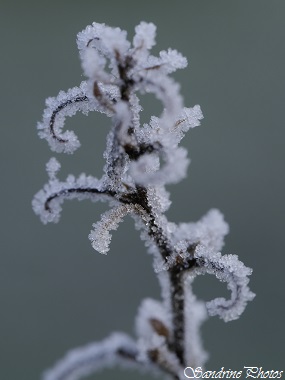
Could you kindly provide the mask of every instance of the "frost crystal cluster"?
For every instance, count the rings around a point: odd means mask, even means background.
[[[103,254],[108,253],[112,232],[127,214],[132,216],[149,252],[153,255],[155,271],[161,286],[162,300],[145,299],[139,308],[135,324],[137,335],[135,339],[120,333],[113,334],[105,340],[71,351],[51,369],[45,372],[44,380],[75,380],[87,376],[99,369],[119,364],[162,373],[168,378],[184,379],[183,371],[186,366],[203,366],[208,357],[201,344],[199,328],[208,315],[217,315],[225,321],[238,319],[248,302],[255,297],[248,287],[248,277],[252,272],[234,255],[221,255],[221,251],[228,226],[218,210],[212,209],[198,222],[175,224],[168,221],[164,213],[170,206],[169,195],[165,188],[165,184],[176,183],[185,177],[189,161],[186,150],[178,144],[189,129],[198,126],[203,117],[199,105],[189,108],[184,107],[178,84],[168,75],[187,66],[187,59],[174,49],[162,50],[157,58],[149,53],[155,42],[156,27],[151,23],[141,22],[135,29],[135,35],[131,45],[124,30],[94,23],[77,35],[77,43],[84,73],[87,78],[80,85],[47,100],[42,122],[38,124],[39,136],[47,140],[50,147],[55,152],[72,153],[81,145],[73,131],[63,131],[66,117],[75,115],[79,111],[87,114],[91,111],[98,111],[111,118],[111,127],[107,137],[107,145],[104,155],[106,162],[102,178],[98,179],[90,175],[82,174],[77,178],[71,175],[61,182],[56,176],[61,164],[53,157],[46,165],[49,181],[34,197],[33,208],[43,223],[59,221],[63,201],[67,199],[88,199],[92,201],[103,200],[109,202],[110,207],[94,225],[89,238],[94,249]],[[230,299],[218,298],[206,303],[197,300],[192,291],[192,283],[197,276],[207,273],[226,283],[231,293]],[[137,94],[153,93],[163,105],[162,115],[151,117],[149,123],[141,125],[139,116],[142,109]]]

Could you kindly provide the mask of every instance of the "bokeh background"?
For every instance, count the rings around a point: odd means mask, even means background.
[[[237,253],[241,260],[254,269],[250,284],[257,296],[239,320],[226,324],[216,318],[209,319],[202,327],[203,343],[210,354],[207,369],[231,368],[241,369],[245,366],[261,366],[265,369],[285,370],[284,359],[285,279],[284,202],[285,16],[285,2],[281,0],[245,0],[109,1],[0,0],[1,80],[0,144],[1,164],[0,341],[0,380],[35,380],[70,348],[103,338],[115,329],[133,333],[134,317],[142,297],[160,297],[158,284],[152,269],[152,261],[134,228],[132,219],[128,218],[113,235],[111,250],[106,258],[93,250],[87,237],[92,225],[106,208],[105,204],[66,202],[60,224],[44,226],[32,212],[31,199],[47,180],[45,164],[52,154],[46,143],[38,139],[35,126],[42,114],[45,98],[79,84],[83,79],[75,41],[76,34],[94,21],[124,28],[132,39],[134,27],[142,20],[154,22],[158,28],[156,52],[172,46],[189,58],[189,67],[174,76],[180,82],[186,106],[201,105],[204,115],[202,126],[189,132],[181,144],[188,148],[192,161],[187,179],[177,185],[168,187],[173,202],[167,216],[175,222],[197,220],[212,207],[220,208],[231,228],[223,253]],[[76,129],[83,146],[72,156],[57,156],[62,163],[61,178],[70,173],[78,174],[83,171],[100,177],[104,163],[102,157],[110,120],[101,115],[92,114],[88,118],[80,115],[68,120],[68,127]],[[199,297],[208,300],[225,293],[224,286],[211,277],[198,278],[195,289]],[[114,369],[106,371],[89,379],[149,379],[149,376]],[[161,111],[161,105],[150,95],[143,99],[145,121]]]

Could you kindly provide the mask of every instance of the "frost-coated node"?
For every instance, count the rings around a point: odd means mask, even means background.
[[[104,340],[71,351],[52,368],[44,373],[43,380],[77,380],[110,366],[121,365],[163,374],[165,378],[179,380],[184,378],[183,369],[188,366],[204,366],[208,356],[203,347],[199,327],[209,316],[216,315],[226,321],[237,319],[254,296],[248,286],[250,271],[235,255],[221,255],[225,236],[230,230],[220,211],[212,209],[198,221],[178,224],[169,221],[164,213],[171,204],[165,185],[178,182],[185,178],[190,161],[185,148],[179,145],[186,132],[200,125],[203,115],[199,105],[185,108],[180,92],[180,87],[170,75],[177,70],[187,67],[187,59],[175,49],[162,50],[157,56],[151,55],[151,48],[155,45],[156,29],[155,24],[142,22],[136,27],[132,42],[128,41],[126,31],[94,22],[77,35],[77,41],[83,72],[86,78],[80,85],[47,99],[42,121],[37,125],[39,137],[47,140],[51,150],[57,153],[73,153],[80,145],[79,139],[73,131],[64,130],[66,119],[80,112],[86,115],[92,111],[98,111],[111,118],[104,155],[105,163],[101,179],[84,173],[76,177],[70,174],[64,181],[56,177],[61,166],[56,158],[52,157],[45,166],[49,180],[34,197],[32,204],[34,211],[44,223],[59,221],[64,201],[72,199],[98,201],[107,201],[110,207],[93,226],[89,236],[93,248],[104,255],[110,250],[111,234],[128,214],[133,218],[149,253],[153,256],[154,270],[161,286],[161,301],[146,298],[139,307],[135,325],[136,340],[121,333],[113,334]],[[193,295],[192,284],[196,276],[210,273],[220,281],[225,282],[231,294],[230,299],[218,298],[206,303]],[[152,92],[162,104],[163,109],[160,115],[152,116],[147,123],[140,123],[140,115],[143,110],[140,104],[141,96]]]

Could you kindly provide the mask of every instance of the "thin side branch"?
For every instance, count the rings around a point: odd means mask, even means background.
[[[82,97],[77,97],[73,99],[69,100],[66,101],[58,106],[53,112],[50,118],[49,126],[50,130],[50,133],[53,139],[54,139],[61,143],[65,143],[69,141],[66,139],[64,139],[57,135],[54,129],[55,121],[57,114],[65,108],[70,105],[77,103],[89,101],[88,97],[86,96],[80,96]]]

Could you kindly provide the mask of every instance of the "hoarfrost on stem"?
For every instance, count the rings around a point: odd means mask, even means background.
[[[202,346],[199,329],[202,322],[210,315],[218,315],[227,322],[238,318],[254,295],[248,288],[248,277],[252,272],[234,255],[224,255],[220,254],[228,226],[219,210],[211,210],[197,222],[176,224],[168,221],[164,213],[170,205],[169,195],[165,188],[165,184],[176,183],[185,177],[189,162],[186,149],[178,146],[188,129],[199,126],[203,115],[198,104],[191,108],[184,107],[178,84],[168,75],[178,69],[186,67],[187,59],[174,49],[160,52],[158,57],[151,55],[150,50],[155,43],[156,26],[151,23],[141,22],[136,28],[132,44],[128,41],[126,32],[103,24],[94,23],[78,34],[77,43],[84,73],[87,79],[78,86],[47,100],[42,122],[38,124],[39,137],[46,139],[52,150],[56,152],[72,153],[81,145],[73,131],[63,131],[66,117],[75,115],[79,111],[87,115],[91,111],[99,111],[112,119],[104,157],[106,161],[101,179],[83,173],[77,179],[71,174],[62,182],[56,176],[61,164],[53,157],[46,165],[49,181],[33,198],[33,209],[44,223],[59,221],[63,200],[76,198],[108,201],[111,208],[102,215],[101,221],[94,224],[89,236],[93,248],[104,254],[108,253],[111,240],[110,231],[115,230],[126,215],[132,215],[148,250],[154,256],[154,268],[160,282],[162,293],[162,301],[147,299],[142,302],[136,320],[136,341],[122,333],[117,333],[102,341],[72,351],[43,375],[45,380],[77,380],[102,368],[118,364],[134,366],[147,370],[160,372],[173,379],[182,379],[185,366],[203,366],[208,356]],[[207,273],[215,275],[218,280],[225,282],[232,295],[230,299],[219,298],[206,303],[197,299],[192,291],[192,283],[196,276]],[[141,108],[138,94],[152,93],[162,102],[163,108],[161,115],[151,117],[149,122],[141,126],[140,119]]]

